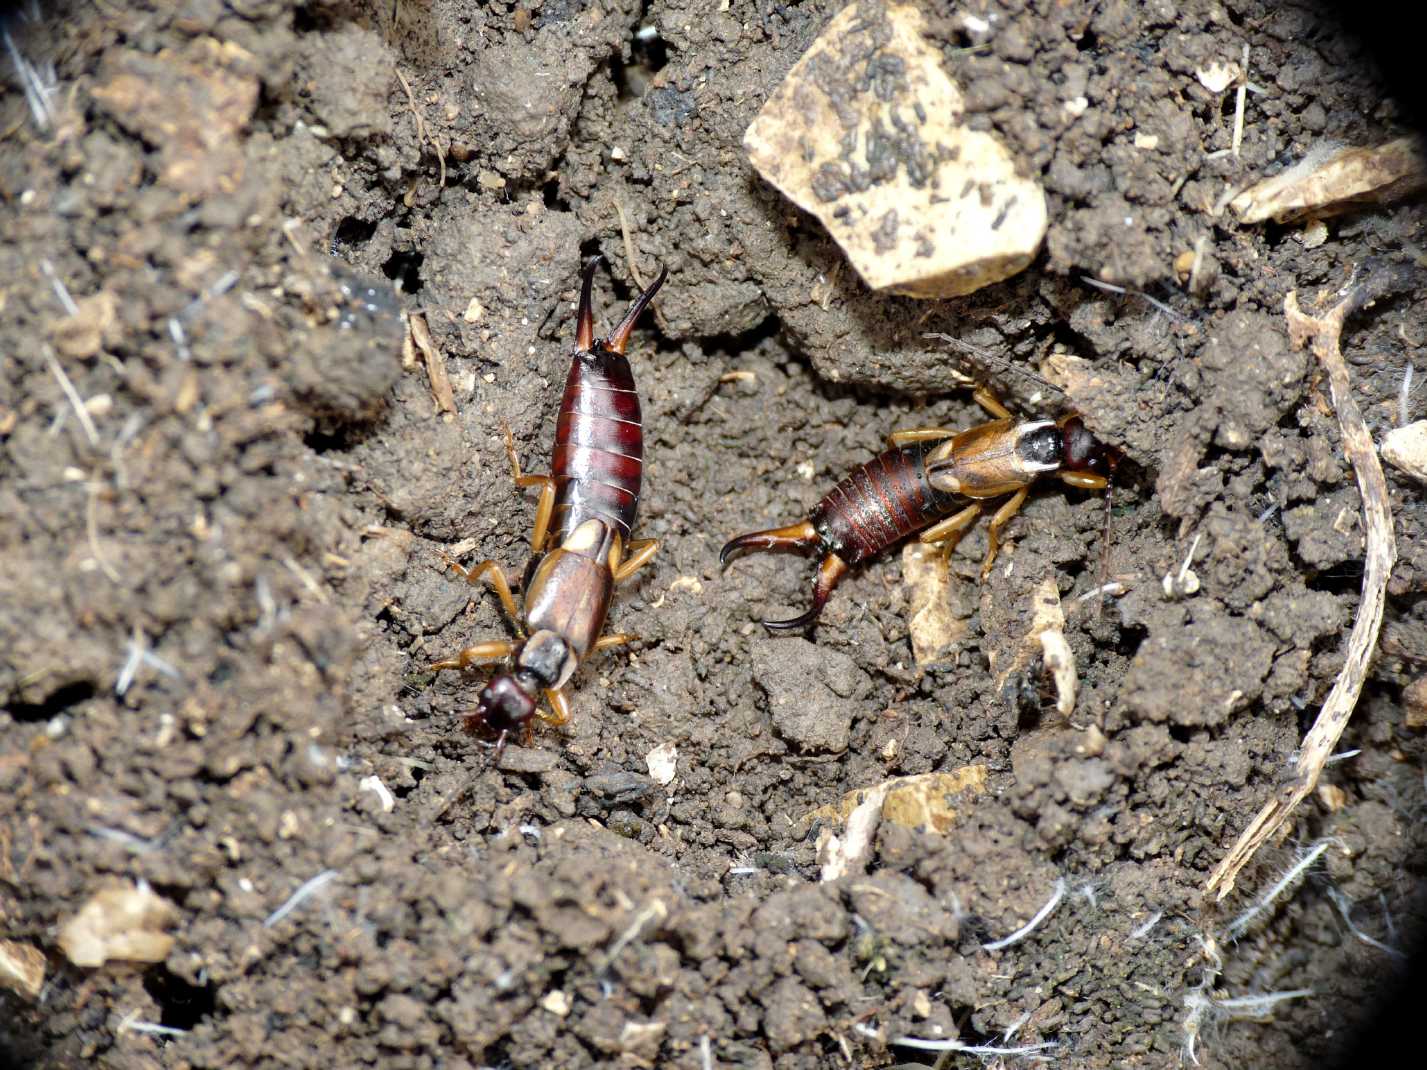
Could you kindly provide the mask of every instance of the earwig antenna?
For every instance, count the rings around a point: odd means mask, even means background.
[[[1108,479],[1105,488],[1105,517],[1102,535],[1102,546],[1100,580],[1100,596],[1096,613],[1097,618],[1103,615],[1104,606],[1107,598],[1106,592],[1108,587],[1110,538],[1112,514],[1113,479]]]
[[[957,350],[969,359],[968,363],[974,363],[984,369],[992,369],[1022,377],[1043,388],[1063,396],[1066,391],[1035,371],[993,354],[985,349],[944,333],[930,332],[921,336],[926,339],[937,339]]]

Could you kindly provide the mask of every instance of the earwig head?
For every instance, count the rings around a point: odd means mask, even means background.
[[[1073,472],[1086,472],[1112,479],[1122,457],[1121,451],[1102,443],[1092,435],[1078,415],[1064,417],[1059,423],[1062,437],[1062,462],[1064,469]]]
[[[538,682],[528,670],[519,669],[515,672],[499,675],[490,680],[480,694],[476,710],[466,716],[467,728],[473,730],[483,729],[499,734],[501,747],[509,734],[528,725],[536,713]]]

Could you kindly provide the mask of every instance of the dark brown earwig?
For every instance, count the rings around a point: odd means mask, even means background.
[[[848,569],[917,531],[921,542],[940,546],[948,555],[982,511],[987,500],[1010,495],[991,520],[981,578],[987,577],[998,551],[1000,531],[1019,510],[1035,480],[1052,472],[1074,487],[1106,489],[1121,454],[1095,439],[1076,415],[1058,420],[1017,421],[986,388],[979,388],[975,398],[997,418],[965,431],[925,427],[891,434],[888,449],[844,478],[816,505],[806,520],[786,527],[748,533],[732,539],[720,550],[721,567],[739,554],[752,551],[791,551],[821,555],[810,609],[790,620],[762,622],[773,631],[811,626]],[[963,497],[973,501],[952,514]]]
[[[576,344],[561,405],[550,475],[523,475],[507,428],[506,445],[517,487],[540,489],[531,543],[533,556],[523,589],[524,613],[518,612],[505,573],[498,563],[489,559],[468,570],[452,562],[449,567],[473,584],[487,577],[516,626],[519,639],[482,642],[432,666],[440,671],[512,657],[514,670],[495,677],[483,688],[475,711],[466,716],[468,727],[496,733],[496,760],[513,732],[530,729],[536,717],[559,726],[571,716],[563,688],[589,653],[628,643],[630,635],[602,635],[614,588],[645,564],[658,548],[657,540],[631,540],[642,484],[643,440],[640,404],[625,351],[636,320],[666,280],[666,270],[640,295],[608,339],[595,339],[592,306],[593,274],[601,258],[596,256],[584,269],[578,315]],[[540,713],[537,695],[543,693],[552,713]]]

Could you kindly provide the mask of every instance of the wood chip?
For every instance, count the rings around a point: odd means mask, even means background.
[[[1427,162],[1420,139],[1406,136],[1373,148],[1343,148],[1329,144],[1312,149],[1297,165],[1238,194],[1228,205],[1243,223],[1254,223],[1270,219],[1281,223],[1311,215],[1320,218],[1370,204],[1382,204],[1401,199],[1427,187]]]
[[[39,949],[29,945],[7,940],[0,940],[0,986],[32,1000],[38,996],[43,987],[45,972],[45,956]]]
[[[959,582],[952,577],[940,548],[912,541],[902,548],[903,581],[908,603],[908,625],[915,663],[920,667],[940,661],[968,633],[972,607],[960,598]]]
[[[98,967],[111,960],[138,962],[161,962],[167,957],[174,943],[174,937],[163,931],[177,919],[177,910],[171,903],[156,894],[145,884],[107,888],[93,895],[78,912],[61,926],[57,942],[72,964],[82,967]]]
[[[424,313],[411,313],[408,317],[409,333],[412,344],[420,354],[426,367],[431,391],[440,411],[454,415],[457,411],[453,389],[446,370],[444,357],[432,339]]]

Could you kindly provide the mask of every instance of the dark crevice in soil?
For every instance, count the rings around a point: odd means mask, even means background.
[[[47,721],[82,703],[94,698],[98,690],[95,684],[89,681],[78,681],[59,688],[43,701],[36,703],[13,703],[8,710],[16,720],[22,723],[33,723]]]
[[[669,47],[652,25],[647,22],[649,5],[646,3],[640,17],[635,22],[629,45],[630,60],[627,64],[618,56],[611,60],[609,73],[621,101],[636,99],[644,95],[653,76],[669,63]]]
[[[1058,318],[1051,324],[1050,335],[1055,343],[1077,356],[1092,361],[1098,359],[1099,355],[1093,342],[1070,326],[1067,320]]]
[[[375,235],[378,225],[377,220],[369,221],[353,216],[346,216],[338,223],[331,242],[332,250],[334,256],[339,247],[365,244]]]
[[[0,1066],[21,1067],[35,1067],[43,1065],[44,1057],[48,1054],[52,1059],[56,1053],[47,1047],[39,1032],[25,1020],[21,1012],[18,998],[0,993]]]
[[[1308,589],[1333,594],[1357,595],[1361,589],[1363,570],[1362,562],[1348,562],[1336,568],[1310,577],[1304,582]]]
[[[374,433],[373,423],[360,423],[352,422],[336,423],[324,422],[314,427],[302,436],[304,444],[315,453],[319,454],[348,452],[359,446]]]
[[[1198,732],[1197,728],[1191,726],[1175,723],[1171,723],[1168,728],[1170,737],[1177,742],[1186,744],[1192,742]]]
[[[380,269],[386,277],[396,282],[402,292],[406,294],[419,293],[423,285],[420,270],[425,258],[424,254],[415,250],[401,250],[393,252]]]
[[[392,794],[399,799],[404,799],[418,788],[427,771],[419,766],[412,765],[409,772],[411,780],[410,784],[395,784],[391,786]]]
[[[216,985],[195,986],[174,974],[164,966],[145,974],[144,988],[158,1004],[161,1010],[160,1024],[166,1027],[190,1031],[214,1013],[216,1006]]]
[[[777,315],[769,314],[756,325],[741,333],[714,335],[700,339],[700,346],[709,358],[739,356],[756,350],[766,342],[777,338],[783,326]]]

